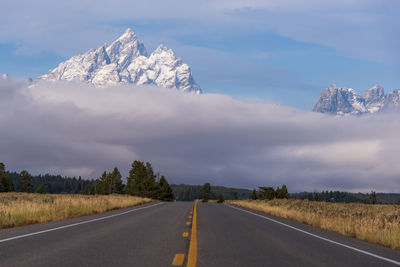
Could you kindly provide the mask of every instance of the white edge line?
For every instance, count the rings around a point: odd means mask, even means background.
[[[63,229],[76,226],[93,222],[98,221],[105,220],[110,218],[119,216],[136,211],[156,206],[164,203],[162,202],[156,204],[132,209],[131,210],[116,214],[98,218],[85,221],[71,224],[58,227],[40,231],[26,234],[7,238],[0,240],[0,243],[22,238],[41,234],[54,231]]]
[[[311,233],[300,229],[295,227],[278,221],[259,214],[236,207],[235,207],[231,205],[225,205],[231,208],[239,210],[268,220],[287,227],[292,229],[303,233],[314,237],[334,244],[351,249],[360,253],[362,253],[379,259],[385,261],[395,264],[400,266],[400,262],[371,253],[357,248],[340,243]]]

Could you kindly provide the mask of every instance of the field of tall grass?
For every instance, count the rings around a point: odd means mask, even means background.
[[[267,213],[273,215],[293,220],[310,225],[367,241],[400,250],[400,205],[377,205],[353,203],[332,203],[291,199],[275,199],[270,201],[252,200],[243,200],[229,201],[229,203],[239,206]]]
[[[125,195],[92,195],[48,194],[16,193],[0,193],[0,229],[24,225],[29,224],[53,221],[99,213],[116,209],[129,207],[151,202],[152,200],[147,198],[143,198]]]

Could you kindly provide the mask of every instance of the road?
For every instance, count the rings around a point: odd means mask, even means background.
[[[136,207],[56,222],[25,226],[0,231],[0,266],[174,266],[184,266],[250,266],[400,266],[400,252],[291,221],[223,204],[209,203],[197,203],[193,213],[193,202],[176,202],[174,203],[152,203]]]

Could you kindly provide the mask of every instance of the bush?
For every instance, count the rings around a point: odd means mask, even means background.
[[[222,194],[223,193],[219,193],[217,203],[223,203],[224,202],[224,198]]]

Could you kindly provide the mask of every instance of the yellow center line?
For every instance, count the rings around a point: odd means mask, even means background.
[[[191,217],[193,216],[188,216],[189,219],[193,218]]]
[[[189,221],[185,223],[187,224],[185,225],[190,225],[192,223]]]
[[[197,221],[196,206],[196,202],[194,202],[193,215],[192,231],[191,232],[190,244],[188,258],[187,267],[196,267],[197,261]]]
[[[183,232],[182,236],[184,237],[188,237],[189,235],[189,233],[187,232]]]
[[[175,266],[181,266],[183,264],[184,260],[185,254],[176,254],[173,260],[173,263],[171,263]]]

